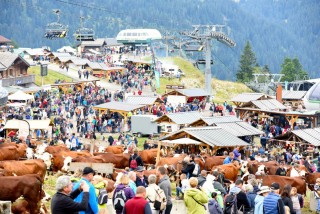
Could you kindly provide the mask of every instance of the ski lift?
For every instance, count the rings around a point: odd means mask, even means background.
[[[50,39],[65,38],[67,35],[68,30],[68,26],[64,25],[60,23],[60,10],[58,9],[53,10],[53,11],[57,16],[58,19],[57,22],[55,22],[47,24],[45,32],[45,38]]]
[[[80,17],[80,28],[76,30],[75,34],[74,35],[75,39],[78,41],[94,41],[94,30],[92,29],[83,27],[83,19],[85,19],[84,17]]]

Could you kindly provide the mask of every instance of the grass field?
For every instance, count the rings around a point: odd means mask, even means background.
[[[185,85],[186,88],[204,88],[205,82],[204,73],[198,69],[194,67],[192,63],[180,57],[176,57],[172,58],[165,58],[160,60],[162,61],[174,64],[178,66],[186,75],[181,77],[181,81],[175,77],[170,79],[168,78],[160,78],[160,89],[157,89],[157,92],[161,94],[165,93],[166,89],[166,85]],[[242,83],[227,81],[220,80],[213,78],[211,82],[212,90],[213,95],[215,96],[214,101],[217,103],[223,103],[224,101],[228,101],[236,95],[242,93],[249,92],[253,92],[247,86]]]
[[[44,79],[43,82],[44,85],[50,84],[54,84],[56,80],[61,79],[59,80],[64,80],[67,82],[72,82],[72,78],[69,77],[54,71],[48,69],[48,75],[44,77],[43,78]],[[28,68],[28,73],[33,74],[35,74],[35,84],[38,84],[36,85],[41,86],[42,85],[42,77],[40,75],[40,66],[32,66]]]

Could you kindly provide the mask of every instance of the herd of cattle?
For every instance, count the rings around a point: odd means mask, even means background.
[[[27,148],[26,144],[6,143],[0,144],[0,200],[4,200],[14,202],[23,195],[22,203],[13,203],[12,213],[26,213],[37,214],[42,212],[46,212],[42,202],[48,199],[43,189],[43,184],[47,172],[56,172],[61,171],[66,173],[69,172],[71,162],[102,163],[114,163],[114,171],[112,175],[108,175],[108,192],[112,192],[114,188],[114,184],[118,173],[123,172],[125,167],[128,167],[129,163],[130,154],[124,152],[123,146],[110,146],[104,149],[106,151],[98,150],[92,155],[87,151],[70,151],[65,145],[49,146],[45,144],[39,144],[35,149]],[[264,174],[256,177],[262,180],[262,185],[270,185],[274,182],[278,182],[282,188],[286,184],[296,187],[300,194],[306,194],[307,184],[311,191],[316,179],[320,177],[320,173],[308,173],[304,176],[294,178],[274,175],[279,165],[276,161],[265,162],[249,161],[244,161],[240,164],[237,162],[223,165],[224,156],[208,156],[204,155],[195,159],[201,169],[210,172],[214,171],[219,167],[224,173],[227,179],[234,181],[238,178],[239,174],[245,175],[249,174]],[[168,170],[168,175],[176,177],[181,172],[182,166],[182,162],[186,154],[181,154],[175,157],[161,157],[156,166],[166,166]],[[139,154],[148,170],[144,171],[146,176],[156,173],[156,169],[149,166],[155,166],[156,162],[157,149],[146,150],[140,151]],[[287,170],[289,176],[292,166],[288,165]],[[304,166],[300,166],[301,170],[307,171]]]

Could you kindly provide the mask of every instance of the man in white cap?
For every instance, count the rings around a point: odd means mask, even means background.
[[[254,214],[259,214],[263,213],[263,206],[264,198],[269,194],[270,190],[271,189],[267,186],[263,186],[259,189],[261,190],[257,192],[257,195],[254,201],[255,203],[254,210]]]

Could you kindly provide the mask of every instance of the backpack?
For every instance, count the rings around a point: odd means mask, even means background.
[[[200,173],[200,166],[196,163],[195,162],[195,167],[192,173],[192,175],[194,175],[198,176]]]
[[[155,197],[154,206],[155,210],[160,210],[160,211],[165,209],[167,204],[167,201],[164,191],[160,188],[159,187],[157,191],[155,188],[155,194],[156,192]]]
[[[115,210],[122,211],[125,205],[126,200],[127,201],[124,189],[126,188],[119,190],[115,195],[113,203],[114,207]]]
[[[237,207],[237,194],[231,193],[227,195],[226,195],[224,203],[224,214],[236,214],[238,212]]]
[[[136,169],[138,164],[137,163],[136,159],[137,157],[133,159],[132,159],[130,163],[130,168],[135,169]]]
[[[101,188],[100,190],[99,188],[98,200],[98,204],[101,205],[106,204],[108,201],[108,194],[106,189],[105,188]]]

